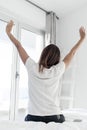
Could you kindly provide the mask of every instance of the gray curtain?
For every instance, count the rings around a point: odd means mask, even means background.
[[[45,46],[51,44],[56,44],[56,14],[54,12],[50,12],[46,14],[46,26],[45,39]]]

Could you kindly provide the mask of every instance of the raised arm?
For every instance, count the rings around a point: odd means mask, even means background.
[[[11,33],[12,28],[14,24],[12,20],[7,24],[6,28],[6,32],[8,36],[13,43],[16,47],[23,62],[25,64],[26,61],[28,57],[29,57],[27,53],[24,49],[21,44]]]
[[[66,68],[67,68],[75,54],[78,49],[83,42],[83,40],[84,40],[86,35],[85,30],[82,26],[79,30],[80,35],[80,39],[73,47],[70,51],[65,57],[63,60],[65,64]]]

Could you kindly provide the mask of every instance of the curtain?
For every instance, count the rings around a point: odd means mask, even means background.
[[[53,12],[48,12],[50,13],[46,13],[46,26],[45,39],[45,46],[51,44],[56,44],[56,14]]]

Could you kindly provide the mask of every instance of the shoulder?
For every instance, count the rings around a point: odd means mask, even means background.
[[[65,70],[65,65],[64,61],[60,61],[57,65],[56,67],[60,69],[61,67],[61,69],[64,68]]]
[[[62,61],[60,61],[57,65],[53,66],[53,69],[56,74],[60,76],[65,72],[65,63]]]
[[[31,67],[37,63],[30,57],[28,57],[25,63],[25,67],[28,69],[33,68]]]

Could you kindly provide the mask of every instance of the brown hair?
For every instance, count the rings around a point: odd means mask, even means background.
[[[51,45],[46,46],[43,50],[40,57],[39,64],[39,72],[43,72],[44,67],[45,68],[49,68],[48,69],[52,66],[58,64],[60,60],[60,52],[59,48],[55,45],[53,44],[49,44]]]

